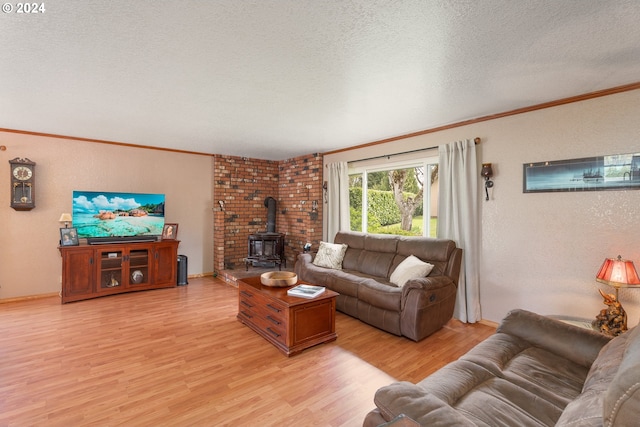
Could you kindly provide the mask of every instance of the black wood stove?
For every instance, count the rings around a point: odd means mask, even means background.
[[[284,234],[275,232],[276,200],[271,197],[267,197],[264,202],[265,206],[268,208],[267,221],[267,231],[255,233],[248,236],[248,254],[245,260],[246,271],[250,265],[265,267],[271,267],[277,265],[282,270],[282,264],[286,265],[286,259],[284,255]]]

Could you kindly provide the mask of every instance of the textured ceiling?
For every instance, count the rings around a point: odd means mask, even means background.
[[[352,146],[545,102],[640,81],[640,1],[636,0],[415,0],[332,0],[219,0],[215,1],[97,0],[45,0],[45,13],[20,14],[15,10],[0,15],[0,128],[22,130],[202,152],[277,160]]]

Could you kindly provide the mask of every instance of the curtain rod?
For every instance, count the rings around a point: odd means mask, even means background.
[[[389,159],[390,157],[408,154],[425,151],[432,150],[438,148],[438,146],[434,146],[432,147],[422,148],[403,152],[385,155],[376,156],[362,159],[354,160],[346,163],[351,164],[365,161],[378,159],[385,158]],[[479,137],[474,138],[474,142],[476,145],[480,143],[482,139]]]

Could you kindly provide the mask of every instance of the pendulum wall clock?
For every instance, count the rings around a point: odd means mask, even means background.
[[[10,165],[11,199],[11,207],[16,210],[21,211],[30,210],[35,207],[35,167],[36,163],[26,158],[16,158],[9,161]]]

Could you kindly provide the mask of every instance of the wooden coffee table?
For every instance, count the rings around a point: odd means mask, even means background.
[[[262,286],[259,276],[238,280],[239,294],[239,303],[238,320],[245,324],[267,340],[288,356],[295,354],[305,349],[318,344],[335,340],[337,336],[335,330],[335,310],[337,293],[327,289],[320,295],[312,299],[287,296],[287,287],[282,288]],[[300,281],[296,284],[308,283]]]

